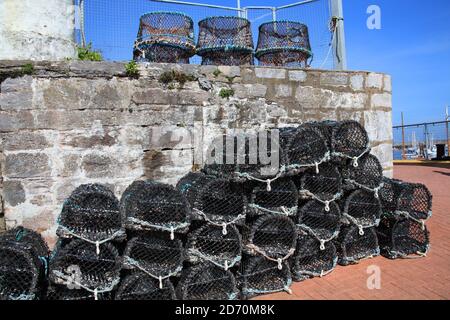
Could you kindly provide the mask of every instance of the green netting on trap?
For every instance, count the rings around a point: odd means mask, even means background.
[[[308,67],[307,61],[312,55],[307,26],[298,22],[288,21],[274,21],[262,24],[259,28],[259,34],[258,43],[256,51],[256,57],[260,62],[261,65],[270,66],[298,67]]]
[[[250,22],[246,19],[233,16],[219,16],[217,17],[209,17],[199,22],[199,35],[197,45],[197,54],[201,56],[203,65],[253,65],[253,41]]]
[[[204,224],[197,229],[192,231],[188,236],[188,240],[186,246],[189,261],[193,263],[200,263],[209,262],[225,270],[227,270],[238,264],[241,260],[242,240],[240,233],[234,225],[228,226],[226,235],[223,232],[223,228],[209,224]]]
[[[338,264],[343,266],[351,264],[355,264],[362,260],[374,257],[380,255],[380,250],[376,233],[375,228],[369,228],[365,229],[363,234],[361,235],[357,226],[350,226],[342,227],[338,237],[335,242],[336,247],[339,259],[338,260]]]
[[[80,301],[103,300],[113,300],[113,294],[110,292],[101,293],[96,295],[89,291],[85,290],[81,288],[77,289],[69,289],[66,285],[62,285],[50,284],[47,293],[46,300],[57,300],[76,301]]]
[[[356,226],[361,234],[365,231],[362,229],[378,226],[382,212],[381,203],[379,199],[373,196],[373,193],[360,189],[352,192],[346,197],[343,203],[343,208],[342,213],[346,224],[352,224]]]
[[[118,288],[115,296],[115,300],[176,300],[175,290],[169,279],[164,279],[162,286],[160,285],[159,281],[145,273],[141,272],[137,272],[124,277]]]
[[[125,238],[124,217],[120,212],[119,207],[119,202],[112,191],[100,184],[86,184],[78,186],[65,201],[60,215],[58,219],[58,223],[57,236],[64,238],[79,238],[99,246],[101,244],[111,240],[121,240]]]
[[[195,54],[195,50],[193,26],[193,22],[191,18],[181,13],[169,12],[152,12],[141,16],[138,34],[134,46],[134,59],[138,61],[156,62],[163,63],[189,63],[189,58]]]
[[[351,163],[350,163],[342,169],[342,175],[347,186],[345,186],[349,189],[357,188],[372,192],[377,199],[378,197],[378,193],[382,186],[383,173],[383,169],[381,165],[379,160],[374,155],[370,154],[365,154],[359,159],[357,167],[355,166]]]
[[[236,300],[238,297],[238,290],[236,286],[236,280],[233,274],[228,270],[226,271],[211,263],[207,262],[192,266],[191,266],[183,270],[182,275],[176,289],[177,297],[182,300]]]
[[[172,240],[175,236],[175,232],[184,233],[188,231],[190,209],[189,204],[183,194],[170,185],[164,184],[149,180],[145,181],[135,181],[126,189],[122,196],[120,203],[121,210],[126,217],[126,228],[133,230],[148,230],[169,232]]]
[[[391,259],[418,257],[425,257],[430,247],[429,240],[429,233],[424,223],[418,222],[414,220],[403,217],[384,216],[377,228],[377,236],[378,236],[381,255]]]
[[[313,237],[302,233],[298,238],[297,243],[297,248],[291,262],[291,272],[295,281],[302,281],[309,278],[316,277],[321,277],[326,275],[334,270],[337,264],[338,257],[337,256],[336,248],[333,243],[329,243],[326,247],[322,249],[319,241]]]
[[[43,281],[47,270],[48,248],[45,242],[40,235],[33,231],[21,227],[17,227],[0,235],[0,300],[28,300],[39,299],[42,292]]]
[[[163,280],[173,276],[177,276],[181,272],[185,255],[182,241],[177,239],[171,240],[165,235],[161,235],[153,233],[148,233],[137,236],[128,241],[123,257],[123,264],[124,268],[139,270],[159,281],[159,285],[163,287]]]

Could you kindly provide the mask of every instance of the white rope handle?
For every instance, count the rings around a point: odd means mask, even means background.
[[[222,231],[223,235],[227,235],[227,226],[233,224],[242,219],[245,219],[246,216],[244,214],[240,214],[235,218],[232,220],[228,222],[216,222],[208,218],[206,214],[200,210],[196,208],[194,208],[193,211],[198,214],[202,216],[207,222],[215,226],[222,227]]]
[[[248,206],[251,208],[257,209],[262,211],[270,213],[275,214],[290,216],[294,215],[298,209],[298,207],[297,206],[289,208],[282,206],[280,208],[281,211],[277,211],[268,209],[253,203],[249,204]]]
[[[282,258],[273,258],[269,256],[261,249],[257,246],[253,244],[246,244],[247,248],[262,255],[263,256],[267,259],[271,261],[277,262],[279,271],[280,270],[282,270],[282,262],[284,261],[294,254],[295,250],[295,248],[293,248],[289,249],[289,251],[287,255],[286,255]],[[281,265],[281,269],[280,267]]]
[[[325,205],[325,211],[328,212],[330,211],[330,205],[333,201],[334,202],[342,197],[342,193],[337,193],[329,200],[323,200],[318,197],[307,189],[302,189],[298,191],[301,196],[303,196],[311,198]]]
[[[125,259],[128,264],[137,268],[153,278],[158,280],[159,282],[159,288],[163,290],[163,280],[164,280],[173,276],[175,276],[181,271],[182,267],[178,267],[175,271],[164,276],[158,275],[158,276],[151,273],[146,269],[142,267],[141,266],[137,261],[127,256],[126,255]]]

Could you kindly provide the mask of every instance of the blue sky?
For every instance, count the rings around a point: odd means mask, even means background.
[[[445,105],[450,104],[450,0],[343,0],[344,10],[348,66],[349,70],[365,70],[389,73],[393,80],[393,124],[400,124],[400,115],[403,111],[406,124],[444,120]],[[99,48],[107,59],[120,60],[131,60],[131,48],[137,32],[139,17],[142,13],[157,10],[183,11],[191,16],[195,22],[207,16],[234,14],[230,11],[189,7],[180,8],[144,0],[96,0],[87,2],[86,27],[87,38],[94,43],[94,47]],[[326,29],[326,21],[328,6],[327,1],[322,0],[298,9],[285,10],[279,13],[279,19],[300,20],[309,26],[310,36],[315,57],[312,67],[319,67],[326,56],[329,40],[329,33]],[[381,10],[381,30],[369,30],[365,24],[369,16],[366,12],[369,5],[378,5]],[[254,37],[256,38],[258,24],[272,19],[266,10],[252,13],[249,19],[253,21]],[[241,0],[243,6],[260,5],[276,5],[274,0]],[[195,2],[204,2],[232,6],[237,2],[233,0],[195,0]],[[277,6],[294,2],[297,0],[276,0]],[[331,68],[331,62],[326,62],[323,68]]]

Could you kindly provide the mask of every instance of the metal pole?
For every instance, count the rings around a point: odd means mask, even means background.
[[[242,17],[241,13],[240,9],[241,11],[241,4],[240,0],[237,0],[237,7],[239,11],[238,12],[238,17]]]
[[[334,57],[334,61],[335,69],[340,70],[346,70],[347,68],[346,47],[345,43],[344,20],[343,11],[342,0],[331,0],[331,13],[333,18],[336,22],[336,27],[335,31],[336,33],[334,37],[333,43]]]
[[[450,118],[448,110],[449,107],[447,105],[446,112],[446,127],[447,143],[447,156],[449,156],[450,158],[450,145],[449,128],[449,120]]]
[[[86,47],[85,27],[85,19],[84,4],[84,0],[80,0],[79,3],[79,9],[80,29],[81,41],[82,47]]]
[[[424,155],[426,160],[428,160],[428,127],[426,123],[424,127],[425,135],[424,133],[425,139],[425,146]]]
[[[275,22],[277,19],[277,8],[273,7],[272,10],[272,20]]]
[[[401,112],[401,116],[402,130],[402,159],[405,160],[406,160],[405,143],[405,138],[404,121],[403,112]]]

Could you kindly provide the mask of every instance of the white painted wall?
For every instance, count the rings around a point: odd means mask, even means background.
[[[61,60],[75,57],[74,31],[75,15],[73,0],[0,0],[0,60]]]

